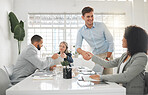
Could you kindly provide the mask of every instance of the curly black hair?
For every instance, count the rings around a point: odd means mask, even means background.
[[[128,53],[132,56],[137,53],[139,52],[143,52],[147,54],[148,44],[148,35],[146,31],[140,27],[136,26],[129,26],[125,28],[124,38],[127,40],[127,47]]]

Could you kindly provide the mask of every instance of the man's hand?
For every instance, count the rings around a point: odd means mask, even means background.
[[[53,69],[57,66],[55,65],[54,65],[50,67],[50,70],[53,71]]]
[[[81,54],[85,60],[90,60],[92,58],[89,56],[89,52],[83,51],[83,53],[81,53]]]
[[[93,56],[93,54],[89,52],[86,52],[86,51],[82,53],[83,58],[86,60],[90,60]]]
[[[104,59],[108,61],[110,60],[106,59]]]
[[[88,54],[90,57],[91,59],[94,55],[90,52],[88,52]]]
[[[57,59],[59,56],[60,55],[56,53],[50,58],[55,59]]]
[[[98,75],[92,75],[89,77],[96,80],[100,80],[100,76]]]
[[[89,52],[87,52],[83,50],[80,48],[79,49],[78,47],[77,52],[82,55],[85,60],[90,60],[92,57],[94,55]]]

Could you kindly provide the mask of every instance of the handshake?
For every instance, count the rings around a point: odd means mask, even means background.
[[[89,52],[83,51],[81,54],[85,60],[90,60],[93,56],[93,54]]]

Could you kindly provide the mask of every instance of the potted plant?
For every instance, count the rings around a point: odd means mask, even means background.
[[[9,14],[9,18],[11,26],[11,32],[14,33],[14,39],[17,39],[18,41],[18,48],[19,52],[18,52],[20,55],[21,47],[21,40],[22,42],[25,36],[24,23],[22,20],[19,22],[16,16],[13,12],[10,12]]]
[[[74,58],[78,58],[79,53],[75,51],[73,54],[74,56]],[[75,45],[72,47],[75,48]]]
[[[61,62],[61,63],[63,67],[63,78],[66,79],[71,79],[72,77],[72,68],[70,67],[70,63],[68,61],[65,61]]]

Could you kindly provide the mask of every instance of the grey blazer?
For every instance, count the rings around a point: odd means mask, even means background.
[[[117,72],[117,74],[111,75],[102,75],[101,74],[100,79],[105,81],[121,83],[125,88],[126,86],[126,93],[129,95],[143,95],[144,91],[144,73],[147,62],[147,57],[145,53],[139,52],[141,53],[138,53],[132,56],[128,61],[124,67],[122,73],[119,74],[119,69],[122,62],[123,62],[127,55],[127,53],[125,53],[119,58],[114,59],[116,60],[110,61],[106,61],[94,55],[92,58],[92,62],[93,61],[98,64],[107,68],[118,67]]]
[[[29,45],[23,50],[19,56],[15,65],[14,66],[13,72],[11,78],[11,80],[20,81],[26,77],[34,73],[36,69],[42,69],[40,70],[47,68],[45,67],[50,67],[52,62],[53,65],[53,61],[54,60],[50,59],[43,61],[41,61],[38,57],[37,53],[38,51],[36,47],[32,44],[31,44]]]

